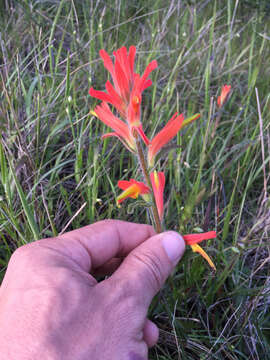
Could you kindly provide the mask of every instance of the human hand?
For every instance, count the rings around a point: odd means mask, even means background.
[[[153,227],[114,220],[105,220],[62,235],[56,238],[44,239],[19,248],[12,256],[0,290],[0,360],[31,360],[39,359],[46,360],[101,360],[142,360],[147,359],[148,348],[156,343],[158,336],[158,329],[147,317],[147,311],[151,301],[183,254],[185,246],[182,238],[174,231],[155,235]],[[99,283],[91,274],[98,273],[113,274]]]

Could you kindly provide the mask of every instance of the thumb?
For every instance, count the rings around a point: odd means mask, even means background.
[[[113,273],[114,280],[127,280],[125,283],[129,285],[126,288],[126,292],[132,292],[129,295],[137,297],[140,302],[143,301],[144,306],[149,306],[153,297],[160,289],[169,275],[172,271],[174,267],[181,258],[185,249],[185,243],[182,237],[177,232],[169,231],[151,237],[133,250],[126,258],[114,274]]]

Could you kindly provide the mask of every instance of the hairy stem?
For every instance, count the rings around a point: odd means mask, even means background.
[[[149,172],[148,169],[145,159],[142,147],[137,133],[135,133],[136,144],[137,150],[137,154],[140,166],[141,169],[145,179],[147,185],[151,190],[152,204],[151,209],[153,216],[153,217],[155,224],[155,229],[158,233],[162,232],[162,226],[157,207],[155,199],[152,185]]]

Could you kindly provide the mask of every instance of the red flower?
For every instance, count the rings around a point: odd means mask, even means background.
[[[212,239],[212,238],[216,238],[216,233],[215,231],[211,231],[209,232],[196,234],[192,234],[184,235],[183,237],[187,245],[191,245],[199,243],[205,240]]]
[[[231,85],[226,85],[226,84],[222,87],[221,91],[221,95],[218,97],[217,102],[219,108],[221,108],[227,99],[228,96],[231,90]]]
[[[157,172],[155,171],[150,174],[150,176],[152,185],[155,199],[159,215],[160,220],[162,220],[163,216],[163,196],[165,184],[165,176],[163,172]]]
[[[151,141],[149,146],[148,157],[148,162],[151,167],[154,165],[154,160],[156,155],[162,147],[168,143],[178,132],[179,130],[188,124],[192,121],[197,119],[200,115],[201,114],[197,114],[185,120],[183,114],[178,115],[177,112],[176,112],[169,121],[164,127]]]
[[[198,243],[204,240],[213,239],[211,238],[216,238],[216,233],[215,231],[211,231],[209,232],[198,234],[193,234],[183,235],[184,241],[185,239],[186,244],[191,246],[193,252],[197,252],[201,254],[206,260],[213,269],[216,270],[216,268],[213,262],[206,252],[198,245]]]
[[[118,181],[118,187],[123,190],[124,190],[117,198],[117,204],[119,204],[127,198],[129,197],[132,198],[136,198],[140,195],[149,194],[150,190],[143,182],[139,182],[133,179],[130,179],[130,181],[124,181],[126,180]]]
[[[110,72],[113,82],[113,86],[108,80],[106,84],[106,92],[94,90],[94,89],[90,87],[89,94],[94,97],[112,104],[119,112],[124,119],[133,127],[140,127],[140,113],[141,95],[143,91],[153,83],[148,77],[153,70],[157,67],[157,62],[154,60],[147,66],[143,75],[136,74],[134,71],[134,63],[136,51],[136,46],[131,46],[128,53],[126,47],[123,47],[114,52],[115,62],[113,63],[108,53],[104,50],[100,50],[100,55],[103,60],[105,68]]]
[[[132,152],[136,150],[136,147],[135,140],[129,128],[129,126],[122,121],[112,113],[107,103],[102,101],[101,105],[96,106],[95,110],[91,112],[94,116],[96,116],[104,123],[108,126],[112,128],[115,132],[103,135],[103,138],[114,136],[118,138],[124,145],[128,150],[132,151]]]

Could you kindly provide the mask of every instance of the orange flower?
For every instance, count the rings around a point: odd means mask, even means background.
[[[164,127],[151,141],[149,146],[148,157],[148,162],[151,167],[154,165],[154,161],[155,157],[161,148],[165,145],[177,134],[179,130],[188,124],[192,121],[193,121],[200,117],[200,114],[197,114],[185,120],[183,114],[178,115],[177,111],[169,121]]]
[[[95,110],[90,113],[97,117],[104,123],[108,126],[112,128],[115,132],[105,134],[101,137],[104,138],[114,136],[118,138],[124,145],[127,149],[133,152],[136,150],[135,140],[127,124],[122,121],[112,113],[107,103],[102,101],[101,105],[96,106]]]
[[[128,54],[126,47],[123,47],[114,52],[115,60],[115,65],[108,54],[104,49],[100,50],[100,56],[103,60],[104,66],[110,73],[112,77],[114,86],[107,80],[106,87],[107,92],[97,91],[92,88],[91,87],[89,91],[90,95],[99,99],[110,103],[117,108],[120,113],[125,116],[126,105],[129,101],[129,97],[130,89],[132,85],[134,77],[134,62],[135,58],[136,50],[135,46],[131,46]]]
[[[191,246],[193,252],[197,252],[201,254],[213,269],[216,270],[216,268],[213,262],[206,252],[198,245],[199,242],[210,239],[215,238],[216,238],[216,233],[215,231],[211,231],[209,232],[198,234],[193,234],[183,235],[184,241],[185,239],[186,244]]]
[[[126,47],[122,47],[114,52],[115,62],[113,62],[108,54],[105,50],[100,50],[100,55],[104,62],[104,66],[111,74],[113,81],[113,86],[108,80],[106,83],[106,92],[94,90],[94,89],[90,87],[89,94],[94,97],[112,104],[119,112],[123,118],[127,120],[132,127],[140,127],[140,111],[141,97],[142,93],[147,87],[151,86],[152,82],[148,77],[153,70],[157,67],[157,62],[154,60],[147,66],[142,76],[134,72],[134,64],[136,52],[136,46],[131,46],[128,53]]]
[[[226,84],[222,87],[221,91],[221,95],[218,97],[217,102],[219,108],[221,108],[227,99],[228,96],[231,90],[231,85],[226,85]]]
[[[140,195],[149,194],[150,190],[143,182],[139,182],[133,179],[130,179],[130,181],[126,181],[124,180],[118,181],[118,187],[123,190],[124,190],[117,198],[117,204],[119,204],[127,198],[129,197],[132,198],[136,198]]]
[[[160,219],[161,221],[163,217],[163,196],[165,184],[165,176],[163,172],[157,172],[155,171],[150,174],[150,176],[152,185],[155,199],[159,215]]]

